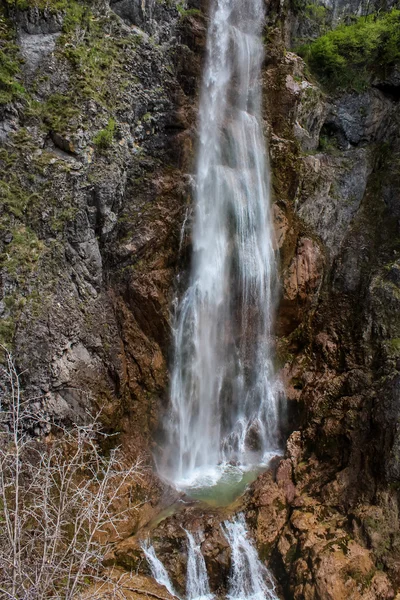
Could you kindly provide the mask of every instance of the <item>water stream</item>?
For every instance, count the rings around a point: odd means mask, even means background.
[[[234,465],[245,471],[268,462],[279,446],[279,384],[273,370],[272,328],[276,287],[276,271],[270,217],[269,178],[261,115],[261,87],[263,0],[212,0],[207,45],[207,51],[199,113],[199,145],[196,175],[195,216],[192,236],[193,252],[189,285],[177,305],[173,328],[174,356],[171,372],[171,411],[166,425],[168,440],[165,449],[166,463],[162,468],[163,474],[181,489],[213,487],[226,475],[226,467]]]
[[[150,568],[153,577],[158,583],[166,588],[171,595],[178,597],[174,589],[168,573],[162,562],[159,560],[153,547],[148,540],[143,542],[141,546]]]
[[[243,514],[239,514],[235,519],[226,521],[222,525],[223,532],[229,544],[231,551],[231,570],[228,585],[227,600],[279,600],[276,594],[273,579],[267,568],[260,560],[249,536]],[[216,597],[210,591],[207,571],[205,561],[201,551],[202,532],[191,533],[185,529],[188,542],[187,551],[186,600],[211,600]],[[177,596],[165,567],[156,555],[154,548],[148,542],[142,546],[154,578],[171,593]]]
[[[186,596],[187,600],[211,600],[215,596],[210,593],[208,578],[205,561],[201,551],[201,536],[200,532],[193,534],[186,530],[186,534],[188,539],[188,560],[187,567],[186,590]]]
[[[232,502],[280,450],[280,385],[273,368],[273,325],[277,280],[270,212],[269,175],[262,121],[261,92],[261,70],[263,58],[262,30],[264,21],[263,0],[211,0],[206,57],[199,111],[199,142],[195,184],[195,207],[192,241],[193,250],[189,282],[185,292],[174,300],[173,345],[173,361],[171,366],[170,409],[165,429],[167,434],[159,466],[161,474],[192,497],[220,506]],[[244,517],[240,516],[223,524],[223,532],[231,548],[232,566],[227,597],[231,600],[277,600],[271,574],[259,559],[248,535]],[[205,561],[201,551],[202,532],[187,532],[187,563],[186,600],[210,600],[214,597],[210,590]],[[174,593],[167,571],[157,558],[152,547],[147,545],[144,550],[155,578]],[[187,213],[180,237],[180,252],[184,241]]]

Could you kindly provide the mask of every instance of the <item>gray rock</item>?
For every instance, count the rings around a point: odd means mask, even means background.
[[[139,28],[149,35],[153,36],[158,41],[171,41],[171,35],[173,22],[171,18],[176,20],[179,16],[174,2],[168,3],[161,3],[157,0],[111,0],[110,5],[111,9],[123,19],[128,24]]]
[[[323,174],[314,192],[301,206],[298,211],[300,216],[307,224],[312,226],[324,242],[332,258],[338,253],[339,249],[353,218],[357,211],[363,198],[367,183],[368,177],[372,167],[369,163],[367,151],[363,149],[347,152],[342,158],[336,158],[317,155],[316,159],[319,163],[318,168]]]
[[[9,135],[16,131],[18,128],[17,122],[14,120],[10,120],[6,119],[2,121],[0,121],[0,144],[2,144],[6,142],[9,137]]]
[[[336,137],[340,145],[346,140],[349,144],[354,145],[379,141],[387,134],[388,118],[393,111],[393,103],[388,99],[378,90],[370,90],[361,94],[345,94],[339,98],[326,122],[327,129],[328,127]]]
[[[22,55],[25,59],[25,64],[28,69],[32,71],[36,69],[45,57],[52,53],[54,51],[57,39],[61,33],[45,34],[30,34],[22,33],[19,40]]]
[[[25,10],[18,10],[16,13],[16,21],[19,30],[27,34],[36,35],[44,35],[57,33],[61,32],[64,18],[64,14],[60,12],[54,12],[47,9],[41,10],[36,7],[32,7]]]

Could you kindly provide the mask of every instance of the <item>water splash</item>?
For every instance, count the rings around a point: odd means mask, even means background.
[[[155,553],[154,547],[151,545],[149,540],[142,542],[141,547],[144,553],[150,567],[153,578],[161,585],[165,587],[171,595],[179,597],[175,591],[166,569]]]
[[[232,563],[228,594],[227,598],[230,600],[278,600],[278,596],[276,595],[274,582],[269,571],[258,557],[258,554],[249,537],[243,513],[239,514],[234,521],[226,521],[223,525],[224,534],[231,548],[232,555],[231,556]]]
[[[188,557],[187,568],[186,591],[186,596],[187,600],[211,600],[215,597],[210,592],[208,577],[204,558],[201,551],[201,536],[200,532],[193,534],[186,530],[185,530],[188,540]]]
[[[263,50],[261,35],[264,16],[262,0],[213,0],[211,10],[207,47],[207,57],[200,106],[199,145],[196,181],[196,197],[191,274],[189,285],[177,307],[173,329],[174,357],[171,372],[171,413],[168,422],[168,463],[163,470],[167,477],[183,488],[214,481],[221,471],[220,465],[235,464],[249,466],[263,463],[279,445],[279,386],[273,368],[272,331],[274,300],[277,283],[270,217],[269,180],[265,144],[262,130],[260,81]]]

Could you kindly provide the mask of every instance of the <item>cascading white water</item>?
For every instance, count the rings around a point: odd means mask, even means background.
[[[272,577],[268,570],[258,557],[257,551],[249,538],[244,517],[241,513],[232,521],[226,521],[223,525],[224,534],[231,548],[232,555],[231,556],[232,563],[228,594],[228,600],[278,600],[275,589]]]
[[[186,591],[186,596],[187,600],[212,600],[214,596],[210,591],[207,572],[204,558],[201,551],[201,536],[199,532],[193,534],[185,530],[188,540],[188,557],[187,568]]]
[[[144,553],[150,567],[153,578],[161,585],[162,585],[169,591],[171,595],[178,597],[175,591],[171,582],[167,571],[162,563],[157,556],[153,547],[148,540],[142,543],[141,547]]]
[[[276,273],[270,217],[268,170],[261,118],[261,87],[263,0],[212,0],[207,47],[207,58],[200,105],[200,130],[196,185],[196,204],[193,237],[193,253],[190,282],[177,308],[174,326],[174,358],[171,373],[171,414],[168,423],[168,464],[163,472],[181,488],[198,482],[205,484],[213,482],[207,476],[222,470],[218,465],[230,463],[246,466],[262,463],[278,446],[278,386],[272,363],[272,323]]]
[[[231,571],[229,579],[228,600],[279,600],[271,574],[264,564],[259,560],[257,552],[249,537],[244,516],[240,513],[236,518],[230,521],[225,521],[222,525],[223,532],[231,550]],[[212,600],[215,596],[210,591],[208,576],[205,561],[201,551],[202,532],[191,533],[185,529],[188,541],[187,553],[186,600]],[[150,567],[153,577],[173,595],[178,597],[174,589],[164,565],[157,557],[153,547],[148,540],[141,545]]]

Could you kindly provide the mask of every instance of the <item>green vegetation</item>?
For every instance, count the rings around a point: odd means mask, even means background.
[[[322,33],[326,29],[327,21],[327,9],[325,6],[313,3],[305,5],[305,15],[319,27],[322,29]]]
[[[56,93],[49,96],[48,101],[40,103],[34,100],[29,101],[29,106],[26,111],[27,116],[38,118],[44,122],[48,129],[58,131],[64,131],[68,128],[73,127],[78,124],[78,120],[81,113],[71,94],[60,94]]]
[[[114,138],[116,123],[114,119],[110,118],[107,127],[98,132],[93,141],[97,148],[101,150],[105,150],[111,146]]]
[[[340,26],[308,44],[303,45],[297,52],[305,59],[310,69],[329,90],[352,88],[358,91],[365,89],[373,76],[385,77],[388,71],[400,58],[400,10],[394,9],[390,12],[380,16],[372,15],[361,17],[353,24]]]
[[[44,248],[43,242],[39,240],[34,232],[24,225],[18,225],[12,229],[12,240],[8,247],[2,262],[10,275],[15,276],[18,280],[25,275],[27,275],[33,271]]]
[[[69,195],[65,193],[61,204],[55,193],[53,185],[43,177],[45,168],[60,169],[54,162],[54,154],[47,153],[44,149],[38,156],[34,154],[34,142],[25,129],[21,128],[14,136],[9,148],[0,148],[0,195],[2,206],[0,217],[0,238],[5,241],[0,252],[0,268],[8,281],[13,284],[7,291],[3,299],[5,311],[0,324],[0,344],[11,345],[15,328],[25,306],[28,302],[31,315],[36,314],[43,304],[43,292],[52,269],[48,265],[67,222],[74,218],[76,210]],[[43,241],[44,227],[52,239]],[[43,268],[43,261],[47,261],[47,267]],[[29,168],[26,161],[29,155]],[[41,298],[38,292],[40,288]]]
[[[25,90],[17,78],[19,74],[21,65],[21,59],[19,56],[19,49],[15,42],[15,31],[10,25],[5,16],[0,11],[0,106],[8,103],[15,99],[21,97],[25,94]]]
[[[387,340],[385,343],[386,349],[389,355],[395,357],[397,357],[400,353],[400,338],[394,338]]]
[[[337,139],[333,136],[331,136],[325,133],[321,133],[319,140],[319,145],[317,151],[326,153],[337,157],[340,153],[338,146]]]
[[[127,63],[136,47],[138,36],[123,36],[117,18],[94,15],[91,9],[92,0],[6,0],[10,6],[16,6],[21,9],[33,6],[63,13],[62,34],[57,42],[56,55],[61,64],[65,63],[65,70],[70,73],[70,81],[69,90],[61,94],[57,93],[51,94],[45,101],[37,102],[31,95],[27,93],[18,81],[21,59],[18,53],[18,46],[14,43],[15,32],[10,22],[0,15],[0,105],[20,97],[25,99],[25,116],[41,121],[47,129],[61,133],[75,130],[84,125],[82,121],[83,108],[86,101],[91,100],[108,111],[114,111],[121,102],[121,93],[132,78]],[[35,91],[38,84],[38,80],[33,86],[31,91]]]
[[[67,184],[63,191],[61,203],[56,191],[57,181],[64,182],[63,173],[74,167],[73,163],[58,158],[53,152],[40,148],[30,132],[33,125],[42,134],[54,132],[74,144],[74,131],[92,128],[87,109],[88,102],[95,103],[97,113],[107,114],[108,124],[93,140],[98,150],[104,150],[112,145],[117,123],[112,117],[124,101],[123,91],[132,80],[132,64],[139,36],[125,34],[117,18],[92,11],[94,0],[4,0],[0,5],[0,105],[20,100],[18,109],[23,126],[10,136],[7,147],[0,148],[0,195],[3,209],[0,215],[0,235],[6,241],[0,250],[0,266],[7,280],[12,283],[3,300],[5,309],[0,325],[0,343],[11,345],[15,329],[27,304],[31,315],[36,314],[42,303],[37,301],[37,290],[45,290],[44,276],[54,272],[52,261],[58,250],[67,223],[74,219],[77,209]],[[55,56],[61,69],[68,74],[68,88],[61,93],[49,93],[53,86],[40,86],[52,76],[39,71],[35,82],[25,90],[22,86],[23,78],[21,67],[23,63],[17,43],[15,25],[9,17],[7,7],[22,10],[33,6],[59,14],[63,32],[57,41]]]
[[[192,16],[198,16],[202,14],[200,10],[195,8],[191,9],[185,9],[183,4],[179,3],[178,3],[176,7],[182,19],[185,18]]]
[[[46,9],[53,12],[64,10],[68,7],[69,0],[4,0],[8,6],[16,8],[20,10],[25,10],[31,7],[42,9]]]
[[[31,103],[31,112],[42,118],[48,127],[57,131],[73,130],[82,124],[80,119],[85,101],[92,100],[108,111],[114,111],[121,101],[121,94],[131,77],[131,70],[126,66],[138,41],[138,36],[122,37],[118,20],[111,17],[95,17],[89,6],[90,2],[80,3],[75,0],[69,0],[63,24],[63,34],[58,41],[56,53],[60,61],[67,61],[71,70],[69,91],[65,94],[52,94],[44,104]]]

